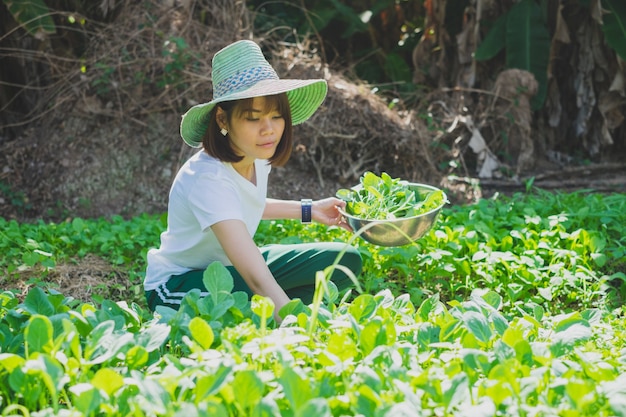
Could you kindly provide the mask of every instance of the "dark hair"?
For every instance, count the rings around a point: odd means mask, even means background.
[[[234,116],[240,116],[243,111],[251,105],[253,98],[249,98],[239,100],[222,102],[216,105],[211,112],[208,128],[203,137],[202,144],[205,151],[210,155],[224,162],[237,162],[244,158],[236,154],[230,145],[230,141],[220,133],[220,129],[217,122],[217,108],[220,107],[226,113],[226,117],[229,124]],[[273,156],[269,159],[269,163],[273,166],[282,166],[286,164],[291,155],[293,144],[293,130],[291,114],[288,99],[286,93],[283,93],[275,95],[265,96],[265,111],[276,109],[281,114],[285,121],[285,127],[281,139]]]

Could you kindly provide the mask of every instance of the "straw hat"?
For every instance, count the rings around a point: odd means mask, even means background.
[[[215,105],[221,102],[283,93],[287,94],[292,116],[292,124],[296,125],[305,121],[314,113],[324,100],[327,92],[326,80],[320,79],[301,80],[297,79],[280,79],[272,67],[266,60],[259,46],[254,42],[242,39],[222,49],[215,54],[212,61],[213,100],[191,107],[182,117],[180,132],[183,139],[190,147],[200,147],[209,122],[210,114]]]

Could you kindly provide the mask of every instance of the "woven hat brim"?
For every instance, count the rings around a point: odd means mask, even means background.
[[[286,93],[291,111],[293,125],[299,124],[310,118],[324,101],[327,93],[327,82],[322,79],[303,80],[291,79],[280,79],[278,80],[262,80],[240,92],[236,92],[220,97],[209,102],[193,106],[182,116],[180,132],[182,138],[191,147],[200,147],[209,122],[210,113],[217,103],[228,101]]]

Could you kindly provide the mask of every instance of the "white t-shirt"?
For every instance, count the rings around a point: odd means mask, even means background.
[[[168,206],[168,229],[162,233],[160,247],[149,250],[147,256],[147,269],[144,284],[144,290],[152,290],[168,280],[171,275],[178,275],[196,269],[204,270],[211,262],[218,261],[226,265],[232,265],[219,243],[210,226],[220,221],[236,219],[243,221],[246,225],[250,236],[254,236],[260,222],[265,207],[268,177],[271,167],[266,160],[255,160],[256,181],[255,185],[237,173],[230,163],[221,162],[202,151],[198,151],[179,170],[170,190]]]

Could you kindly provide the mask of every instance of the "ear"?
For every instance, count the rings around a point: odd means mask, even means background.
[[[215,110],[216,110],[216,121],[220,129],[225,128],[227,129],[227,120],[226,113],[221,107],[217,106]]]

